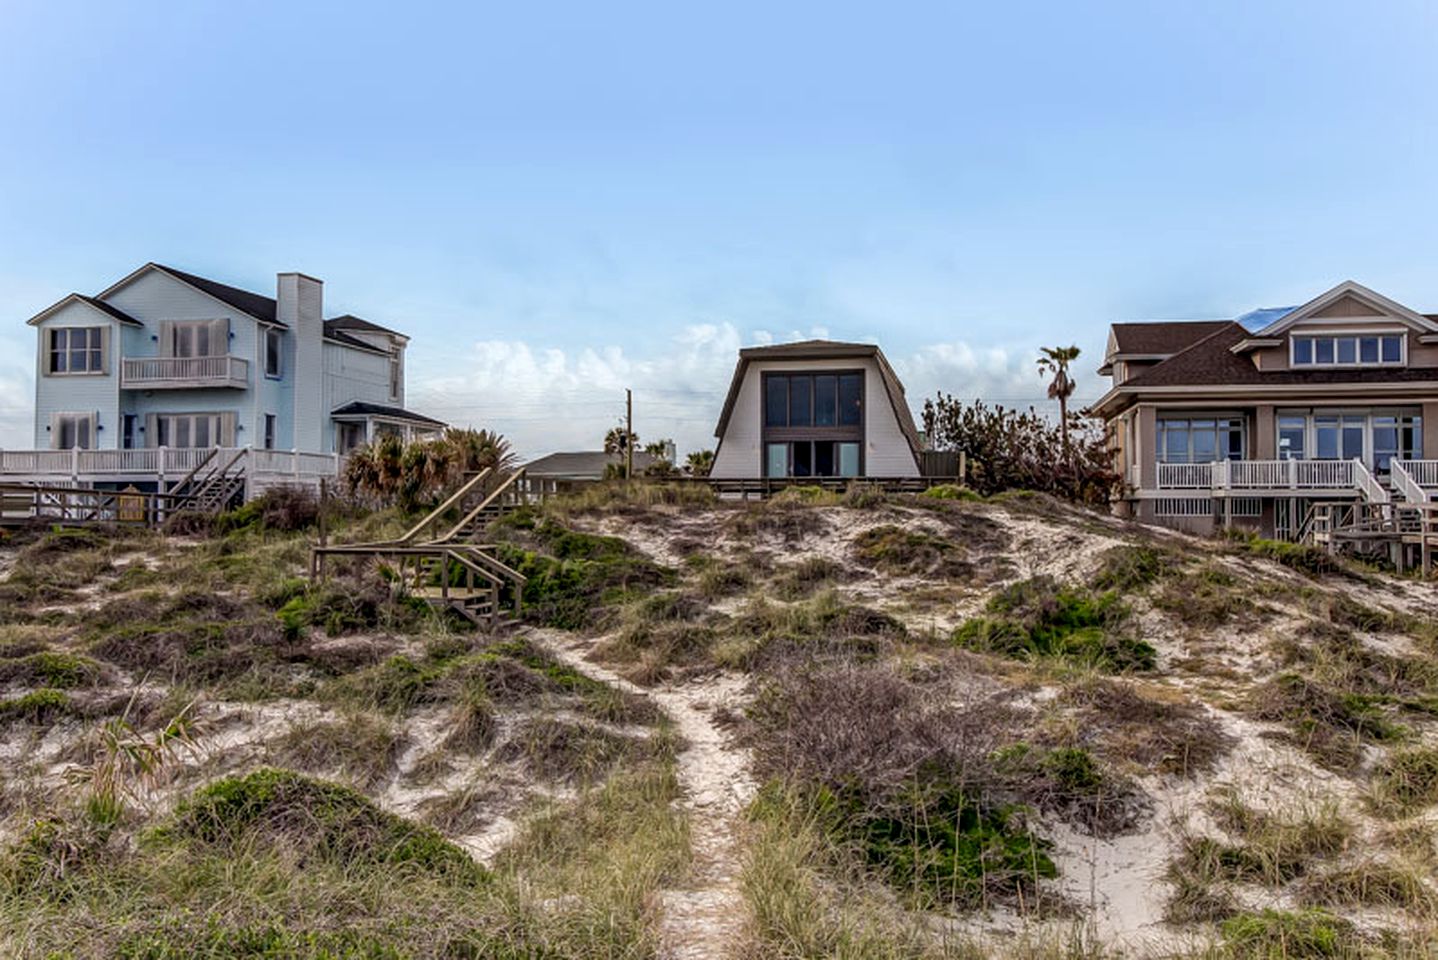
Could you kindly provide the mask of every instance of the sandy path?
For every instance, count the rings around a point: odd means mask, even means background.
[[[733,954],[744,939],[748,915],[739,885],[742,854],[739,841],[740,817],[755,791],[748,752],[728,745],[725,735],[712,718],[712,711],[721,705],[739,706],[746,679],[736,675],[713,677],[677,686],[641,687],[586,659],[586,654],[604,638],[584,639],[554,631],[532,630],[526,635],[549,654],[591,677],[653,700],[672,720],[686,747],[678,756],[678,772],[690,824],[693,865],[684,885],[661,892],[660,957],[664,960],[711,960]]]

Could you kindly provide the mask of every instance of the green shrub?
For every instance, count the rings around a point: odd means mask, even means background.
[[[982,496],[969,488],[954,484],[940,484],[928,488],[919,496],[941,500],[953,500],[971,502],[982,501]]]
[[[1316,909],[1293,912],[1266,909],[1260,912],[1239,914],[1222,922],[1220,929],[1225,947],[1253,960],[1305,960],[1309,958],[1331,958],[1356,954],[1357,938],[1350,923],[1325,911]]]
[[[72,706],[69,698],[63,691],[48,688],[31,692],[12,699],[0,700],[0,724],[19,722],[39,724],[55,720],[72,712]]]
[[[474,883],[484,878],[485,873],[468,855],[432,829],[385,812],[362,794],[340,785],[316,780],[285,770],[262,768],[246,775],[222,779],[198,790],[177,808],[172,825],[161,834],[230,849],[241,849],[247,842],[258,842],[347,865],[381,865],[394,870],[416,870]]]
[[[98,676],[99,666],[92,659],[58,651],[47,650],[12,659],[0,659],[0,683],[17,683],[41,685],[53,688],[74,688],[91,682]]]
[[[986,606],[987,615],[969,620],[957,629],[952,638],[957,645],[1016,658],[1055,656],[1092,664],[1112,671],[1149,670],[1156,666],[1157,654],[1151,644],[1131,636],[1124,630],[1130,611],[1113,592],[1097,594],[1058,586],[1051,578],[1039,577],[1013,584],[992,598]]]
[[[1168,551],[1147,545],[1120,545],[1109,549],[1102,555],[1100,565],[1090,582],[1096,590],[1134,591],[1140,589],[1174,573],[1180,564],[1178,558]]]
[[[1277,562],[1284,566],[1311,577],[1319,577],[1326,574],[1343,572],[1344,568],[1333,556],[1323,549],[1310,545],[1265,539],[1237,531],[1230,531],[1230,540],[1242,551]]]
[[[535,520],[515,520],[517,529],[524,529],[525,522],[534,522],[529,534],[547,552],[543,553],[510,544],[499,544],[497,558],[527,578],[523,593],[525,615],[534,620],[565,629],[579,629],[597,624],[608,615],[606,608],[620,603],[630,591],[643,591],[673,581],[673,571],[661,568],[620,539],[568,530],[551,520]]]
[[[854,539],[855,554],[861,561],[883,572],[900,575],[921,575],[951,578],[967,577],[973,573],[973,567],[965,558],[963,549],[955,542],[926,532],[910,530],[895,525],[882,525],[865,531]]]

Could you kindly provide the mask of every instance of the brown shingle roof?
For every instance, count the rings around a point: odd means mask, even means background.
[[[1173,355],[1227,326],[1231,321],[1216,320],[1212,321],[1170,321],[1113,323],[1112,329],[1118,352],[1124,354],[1147,355]]]
[[[1231,347],[1252,335],[1237,322],[1227,322],[1218,330],[1171,357],[1136,375],[1120,386],[1124,390],[1152,387],[1237,385],[1294,385],[1344,383],[1386,383],[1408,381],[1430,381],[1438,378],[1438,371],[1431,368],[1356,368],[1281,370],[1260,370],[1250,358],[1233,353]]]

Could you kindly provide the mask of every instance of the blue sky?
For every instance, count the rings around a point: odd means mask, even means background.
[[[411,332],[410,404],[453,421],[501,428],[528,454],[592,445],[622,412],[624,386],[634,387],[640,437],[675,436],[682,449],[707,444],[738,345],[811,334],[879,341],[904,376],[913,406],[935,390],[1025,404],[1044,392],[1032,362],[1037,345],[1076,341],[1085,350],[1080,396],[1093,397],[1106,323],[1119,318],[1234,316],[1257,306],[1298,303],[1348,277],[1420,309],[1438,312],[1438,61],[1432,55],[1438,7],[1428,3],[1292,3],[714,4],[91,2],[0,0],[0,446],[28,445],[34,336],[22,321],[70,290],[94,293],[149,259],[270,293],[276,271],[300,269],[325,279],[329,312],[349,311]]]

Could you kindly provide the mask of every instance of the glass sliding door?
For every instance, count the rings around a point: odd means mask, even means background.
[[[1277,417],[1277,450],[1280,459],[1360,460],[1374,472],[1387,473],[1393,459],[1418,459],[1422,457],[1422,421],[1419,413],[1402,410],[1380,410],[1364,412],[1332,411],[1280,411]]]

